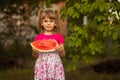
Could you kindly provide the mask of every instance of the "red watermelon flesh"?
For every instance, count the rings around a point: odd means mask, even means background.
[[[41,40],[33,41],[31,44],[32,48],[33,48],[39,51],[44,52],[49,52],[54,51],[56,46],[58,46],[58,42],[57,44],[56,40],[52,39],[47,39],[49,40],[46,39]]]

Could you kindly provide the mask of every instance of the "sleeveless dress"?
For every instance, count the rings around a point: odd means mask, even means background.
[[[59,52],[58,51],[54,51],[52,52],[40,52],[38,58],[36,60],[34,70],[34,80],[65,80],[64,71],[64,70],[61,59],[59,55]],[[47,39],[54,39],[59,43],[57,44],[62,44],[64,40],[62,36],[59,34],[57,34],[49,35],[40,34],[36,36],[34,40]]]

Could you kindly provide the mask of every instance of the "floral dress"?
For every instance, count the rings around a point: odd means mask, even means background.
[[[45,52],[39,53],[39,56],[36,61],[34,71],[35,71],[34,74],[34,80],[65,80],[64,73],[64,71],[61,59],[60,58],[57,51],[53,51],[55,52]]]
[[[64,73],[64,71],[61,59],[59,55],[59,52],[58,51],[55,51],[51,52],[43,52],[39,53],[39,56],[36,61],[34,71],[34,80],[65,80]],[[38,34],[34,39],[34,41],[38,40],[47,39],[52,39],[56,40],[59,45],[64,43],[64,39],[62,35],[58,33],[54,33],[56,34],[48,35],[42,34]]]

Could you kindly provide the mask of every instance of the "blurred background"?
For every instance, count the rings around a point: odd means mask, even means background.
[[[35,59],[32,56],[32,49],[30,45],[30,42],[32,42],[35,35],[39,33],[36,28],[37,20],[37,14],[39,9],[42,8],[53,7],[51,8],[56,9],[59,11],[61,20],[60,19],[61,29],[61,33],[65,38],[65,43],[66,57],[62,59],[65,70],[65,72],[66,80],[120,80],[120,25],[120,1],[118,0],[73,0],[75,1],[69,0],[1,0],[0,3],[0,58],[0,80],[33,80],[34,68]]]

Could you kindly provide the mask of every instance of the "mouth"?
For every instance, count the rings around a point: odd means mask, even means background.
[[[47,28],[51,28],[53,27],[47,26],[45,27]]]
[[[52,28],[50,27],[45,27],[48,28]]]

